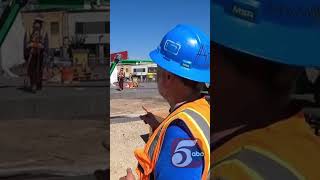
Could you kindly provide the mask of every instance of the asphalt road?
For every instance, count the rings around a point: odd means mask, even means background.
[[[111,86],[110,89],[110,99],[121,99],[125,98],[136,99],[140,99],[157,98],[161,98],[161,97],[158,92],[157,85],[156,83],[140,83],[138,88],[130,89],[126,88],[122,91],[119,91],[117,86]]]
[[[0,178],[0,179],[13,180],[97,180],[95,176],[93,175],[89,175],[75,176],[57,177],[50,175],[40,175],[28,176],[22,175],[20,176],[15,176],[3,178]]]
[[[0,109],[1,119],[13,120],[28,119],[53,119],[57,120],[97,118],[102,120],[108,112],[108,103],[109,90],[107,87],[89,86],[84,86],[82,87],[44,87],[44,89],[34,94],[19,88],[14,87],[0,88],[0,104],[1,108]]]

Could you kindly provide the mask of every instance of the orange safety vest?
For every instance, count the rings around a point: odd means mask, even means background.
[[[210,110],[210,106],[208,102],[205,98],[202,98],[197,100],[183,105],[170,114],[159,126],[154,132],[149,139],[147,143],[143,149],[136,149],[134,153],[138,161],[138,167],[136,171],[141,180],[148,180],[151,178],[151,174],[153,173],[161,150],[161,146],[167,129],[172,122],[178,119],[183,121],[186,125],[190,131],[193,137],[199,141],[197,143],[201,150],[204,154],[204,169],[202,175],[202,180],[204,180],[207,178],[210,166]]]
[[[233,138],[217,149],[213,153],[213,158],[211,162],[212,166],[210,171],[214,179],[225,179],[240,180],[244,179],[249,180],[279,179],[302,180],[320,180],[320,175],[318,165],[320,161],[320,138],[315,135],[312,128],[306,123],[303,113],[299,113],[285,120],[275,123],[264,128],[252,130],[244,133]]]

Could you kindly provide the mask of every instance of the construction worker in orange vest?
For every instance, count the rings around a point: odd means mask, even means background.
[[[24,57],[27,63],[27,68],[29,79],[29,84],[25,85],[30,86],[29,89],[34,93],[38,90],[42,89],[43,67],[43,62],[47,53],[48,49],[48,37],[47,33],[43,30],[43,25],[44,21],[43,17],[39,15],[40,16],[36,17],[33,23],[32,30],[29,34],[29,36],[26,32],[24,39]]]
[[[317,133],[320,123],[308,123],[316,120],[302,112],[303,105],[292,99],[292,92],[297,78],[306,66],[320,66],[319,44],[320,40],[320,27],[319,14],[320,6],[320,1],[316,0],[295,1],[285,0],[256,0],[252,1],[244,0],[211,0],[212,24],[211,23],[212,36],[211,47],[215,53],[213,57],[214,67],[213,74],[214,80],[214,103],[215,107],[213,114],[214,124],[211,139],[211,165],[210,174],[212,179],[219,180],[319,180],[320,176],[319,170],[320,154],[320,139]]]
[[[170,105],[170,114],[163,120],[161,124],[157,124],[156,120],[152,118],[152,114],[147,114],[143,119],[154,128],[154,132],[143,149],[137,149],[134,153],[138,161],[138,166],[136,170],[140,180],[146,180],[153,179],[160,180],[183,179],[206,179],[208,175],[210,164],[210,148],[209,144],[210,138],[210,108],[209,99],[200,93],[205,83],[210,83],[210,57],[209,38],[202,32],[193,26],[185,25],[178,25],[166,34],[162,40],[159,47],[150,53],[151,59],[158,65],[157,74],[158,91]],[[126,180],[135,179],[131,170],[128,168],[126,176],[119,179]]]

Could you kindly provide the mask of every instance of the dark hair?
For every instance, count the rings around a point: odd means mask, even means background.
[[[214,43],[213,47],[217,50],[224,56],[223,61],[225,61],[236,69],[240,74],[249,78],[253,78],[262,84],[264,84],[267,89],[273,92],[282,93],[288,94],[291,89],[297,77],[291,75],[299,75],[299,73],[302,69],[296,66],[278,63],[271,60],[234,50]]]
[[[181,80],[182,83],[186,86],[190,88],[194,91],[198,91],[199,92],[203,90],[205,86],[205,83],[202,83],[198,82],[188,79],[184,78],[173,73],[169,73]],[[166,70],[159,66],[158,65],[158,69],[162,69],[163,71],[167,71]],[[158,71],[157,72],[158,74]]]
[[[198,92],[202,91],[205,86],[205,84],[203,83],[198,82],[191,80],[178,76],[177,76],[183,83],[186,86],[190,88],[195,91],[200,91]]]

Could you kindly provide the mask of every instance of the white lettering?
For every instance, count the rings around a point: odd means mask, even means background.
[[[204,153],[202,151],[201,153],[197,151],[196,152],[192,152],[192,156],[195,157],[204,156]]]
[[[250,19],[254,19],[254,13],[252,11],[244,9],[240,7],[234,5],[232,11],[233,13],[239,16]]]

